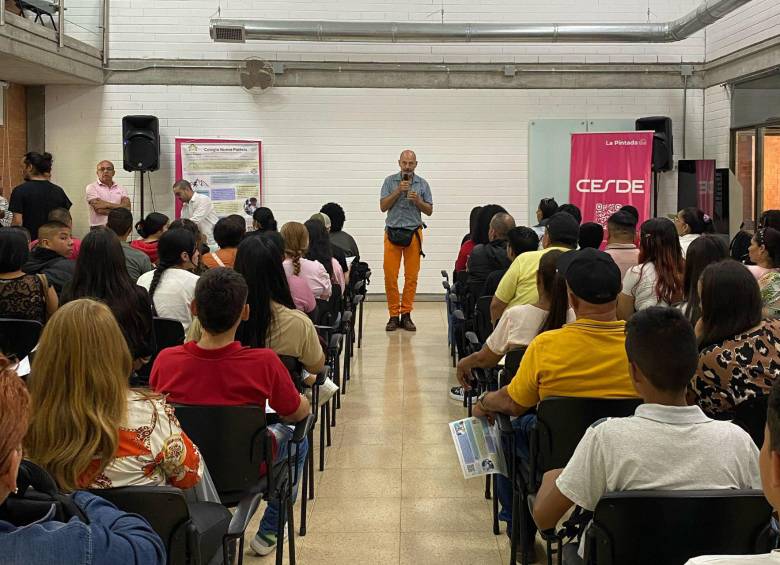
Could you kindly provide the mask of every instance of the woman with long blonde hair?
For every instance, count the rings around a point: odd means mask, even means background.
[[[316,299],[329,300],[332,290],[332,284],[330,276],[322,264],[305,258],[309,245],[309,232],[304,224],[297,222],[288,222],[282,226],[280,233],[284,241],[284,248],[285,258],[283,264],[291,289],[295,286],[290,282],[291,278],[298,277],[304,280]]]
[[[30,459],[47,470],[65,491],[87,488],[105,488],[134,485],[169,485],[189,489],[201,479],[203,466],[198,450],[181,430],[172,410],[161,397],[129,388],[128,379],[132,366],[132,359],[125,339],[111,311],[106,305],[91,299],[80,299],[69,303],[58,310],[44,328],[28,381],[32,400],[32,416],[25,442],[26,452]]]

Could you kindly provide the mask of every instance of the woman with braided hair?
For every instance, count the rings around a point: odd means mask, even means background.
[[[315,299],[329,300],[332,290],[332,284],[330,276],[323,265],[317,261],[313,261],[305,258],[309,245],[309,232],[304,224],[297,222],[289,222],[283,225],[280,232],[284,241],[285,260],[283,264],[291,289],[298,283],[289,282],[291,278],[298,277],[304,281],[311,290]]]
[[[143,274],[136,283],[148,290],[155,315],[180,321],[186,332],[192,321],[190,305],[193,299],[198,276],[193,273],[199,262],[199,253],[196,240],[192,233],[185,229],[172,229],[165,232],[158,242],[158,263],[156,269]]]

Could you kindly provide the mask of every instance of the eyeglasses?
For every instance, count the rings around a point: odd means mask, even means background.
[[[99,170],[97,171],[105,172],[114,171],[114,168],[112,167],[102,167],[97,169]]]

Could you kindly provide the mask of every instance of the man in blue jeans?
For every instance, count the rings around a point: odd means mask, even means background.
[[[219,406],[253,405],[265,411],[267,403],[279,416],[282,423],[267,426],[275,438],[275,462],[288,458],[294,424],[303,420],[312,412],[308,399],[298,393],[287,370],[277,355],[270,349],[244,347],[234,338],[238,325],[249,317],[249,307],[247,303],[248,287],[242,275],[229,268],[215,268],[207,271],[198,281],[191,307],[193,316],[197,316],[203,328],[201,340],[163,350],[158,356],[150,375],[150,385],[155,391],[167,394],[169,401],[174,403]],[[251,550],[260,555],[271,553],[276,548],[279,516],[279,501],[272,498],[269,502],[257,533],[250,543]],[[298,472],[293,471],[293,477],[301,477],[308,448],[306,440],[299,447],[296,464]],[[293,486],[292,498],[294,502],[298,488],[297,481]]]

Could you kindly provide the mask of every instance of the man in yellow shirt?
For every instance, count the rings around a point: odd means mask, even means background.
[[[545,233],[542,239],[542,250],[522,253],[512,263],[500,282],[491,303],[491,318],[494,323],[500,318],[506,308],[517,305],[526,304],[532,304],[538,301],[537,283],[536,278],[541,258],[544,254],[554,249],[559,249],[565,251],[576,248],[579,235],[579,224],[569,213],[559,212],[549,218],[545,227]]]
[[[530,343],[517,373],[508,386],[481,396],[474,407],[473,415],[479,417],[501,413],[518,417],[512,423],[515,429],[518,454],[522,459],[529,460],[529,433],[536,423],[536,414],[525,414],[544,398],[553,396],[615,398],[638,396],[629,373],[629,365],[625,349],[625,322],[617,320],[616,312],[617,298],[621,288],[620,270],[610,255],[592,248],[564,253],[558,260],[558,273],[566,279],[570,304],[576,314],[576,320],[560,329],[541,333]],[[511,524],[511,483],[504,476],[498,476],[497,493],[503,509],[499,517]],[[520,541],[522,547],[528,545],[529,555],[533,554],[533,537]],[[527,524],[534,526],[529,510],[525,508]],[[535,536],[535,527],[528,530]]]

